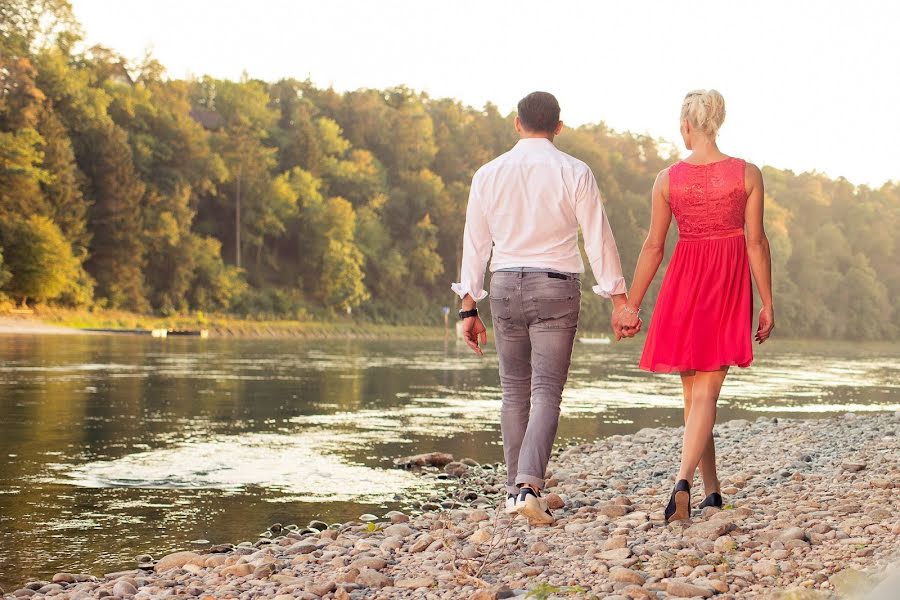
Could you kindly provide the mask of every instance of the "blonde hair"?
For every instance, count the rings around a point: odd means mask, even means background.
[[[692,126],[703,132],[711,138],[715,138],[725,118],[725,102],[723,97],[717,90],[711,89],[709,90],[695,90],[688,93],[685,97],[681,112],[681,120],[688,120]]]

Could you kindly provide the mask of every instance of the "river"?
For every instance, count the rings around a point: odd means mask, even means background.
[[[404,506],[439,492],[441,484],[392,467],[392,458],[436,449],[483,462],[501,461],[497,361],[491,350],[480,360],[463,345],[450,341],[337,341],[185,339],[102,336],[0,336],[0,585],[7,589],[30,578],[47,578],[60,571],[101,573],[133,567],[136,555],[188,548],[198,538],[216,543],[250,541],[273,522],[305,524],[313,517],[333,522]],[[765,416],[808,417],[853,411],[900,411],[900,346],[821,342],[787,342],[776,339],[760,349],[755,366],[729,375],[720,404],[720,420]],[[636,431],[642,427],[678,424],[682,416],[678,376],[651,375],[635,369],[639,346],[631,341],[606,346],[577,344],[559,430],[561,443]]]

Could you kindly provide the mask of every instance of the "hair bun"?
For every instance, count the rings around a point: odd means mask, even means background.
[[[711,89],[707,90],[695,90],[688,93],[685,97],[682,108],[681,115],[682,120],[688,119],[692,126],[702,131],[710,137],[714,138],[724,121],[726,112],[724,97],[716,90]]]

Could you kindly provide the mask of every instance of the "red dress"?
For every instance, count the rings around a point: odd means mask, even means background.
[[[664,278],[652,315],[649,331],[639,365],[642,369],[655,372],[712,371],[728,366],[748,367],[752,360],[752,290],[748,257],[744,235],[745,211],[747,196],[745,189],[745,160],[729,158],[702,166],[679,162],[669,168],[669,203],[677,224],[680,236]]]

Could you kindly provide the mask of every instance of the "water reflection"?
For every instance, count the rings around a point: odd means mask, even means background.
[[[196,537],[219,542],[249,540],[273,521],[302,523],[314,517],[340,521],[367,512],[405,506],[406,499],[433,493],[435,484],[390,467],[393,457],[440,449],[488,463],[502,459],[498,432],[499,396],[496,357],[479,358],[451,342],[326,342],[67,337],[0,337],[0,586],[63,570],[99,572],[128,566],[133,555],[184,547]],[[794,344],[779,341],[765,349],[751,370],[735,370],[724,386],[721,418],[752,418],[765,413],[807,416],[812,413],[900,409],[900,369],[897,346]],[[676,424],[682,419],[678,377],[650,375],[636,370],[637,344],[605,346],[578,345],[564,399],[560,438],[591,439],[649,426]]]

